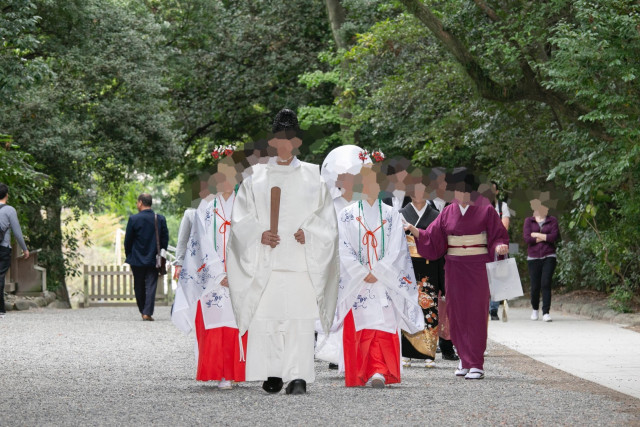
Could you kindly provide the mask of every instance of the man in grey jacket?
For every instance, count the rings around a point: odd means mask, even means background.
[[[9,189],[6,184],[0,182],[0,318],[4,317],[6,309],[4,296],[5,276],[10,266],[11,260],[11,232],[22,249],[25,259],[29,257],[29,253],[22,234],[16,211],[12,206],[7,205]]]

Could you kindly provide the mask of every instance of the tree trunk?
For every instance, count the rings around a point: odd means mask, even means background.
[[[61,218],[62,206],[58,197],[54,205],[47,208],[48,223],[51,230],[51,240],[48,247],[53,256],[54,263],[48,267],[48,270],[53,269],[52,273],[49,277],[53,276],[58,285],[55,291],[59,299],[66,302],[71,308],[70,296],[66,284],[66,272],[63,249],[63,243],[62,222]]]
[[[340,0],[325,0],[329,20],[334,40],[336,44],[337,49],[347,49],[347,44],[341,35],[340,30],[345,21],[346,15],[346,11],[342,5],[341,6]]]
[[[488,100],[506,103],[527,100],[542,102],[550,106],[555,112],[560,114],[573,123],[589,131],[592,136],[606,141],[611,140],[611,136],[607,134],[601,124],[581,121],[579,117],[589,112],[589,109],[571,100],[564,94],[543,87],[538,80],[537,76],[525,58],[525,54],[521,55],[520,66],[523,76],[515,83],[507,86],[500,84],[491,78],[488,71],[483,69],[479,61],[456,35],[443,26],[440,20],[422,0],[400,0],[411,13],[424,25],[430,30],[433,35],[460,64],[474,83],[481,97]],[[484,1],[476,0],[476,4],[483,10],[493,22],[499,19],[497,15]]]
[[[66,273],[65,260],[63,252],[63,239],[61,214],[62,208],[59,191],[52,185],[42,199],[42,205],[33,205],[28,207],[29,229],[29,241],[33,249],[41,249],[39,256],[39,263],[47,269],[47,287],[55,292],[59,299],[68,303],[70,308],[70,298],[65,279]]]

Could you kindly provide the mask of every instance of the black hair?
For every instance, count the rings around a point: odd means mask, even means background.
[[[447,188],[451,191],[461,191],[465,192],[470,193],[478,189],[478,183],[475,176],[465,167],[458,167],[460,168],[455,168],[452,172],[447,174],[446,183],[447,181]]]
[[[0,183],[0,199],[4,199],[8,193],[9,189],[7,185],[3,183]]]
[[[397,157],[390,159],[386,164],[384,169],[383,167],[383,173],[388,176],[393,175],[406,170],[408,174],[411,166],[411,161],[404,157]]]
[[[287,132],[287,136],[291,132],[295,134],[299,131],[299,124],[297,116],[295,112],[289,109],[283,109],[279,111],[274,119],[272,126],[272,133],[275,134],[283,131]]]
[[[139,201],[141,202],[143,206],[147,207],[151,207],[152,205],[152,197],[150,194],[146,193],[143,193],[139,195],[138,200]]]

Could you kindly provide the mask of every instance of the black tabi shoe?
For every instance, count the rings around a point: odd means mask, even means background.
[[[491,320],[500,320],[499,316],[498,315],[497,310],[492,310],[490,313]]]
[[[262,389],[269,393],[276,393],[280,392],[283,386],[283,382],[281,378],[277,377],[268,377],[268,380],[263,382]]]
[[[332,370],[338,370],[339,367],[338,364],[333,363],[329,363],[329,369]]]
[[[305,381],[301,379],[297,379],[290,381],[286,389],[286,394],[289,395],[297,395],[306,394],[306,381]]]
[[[458,361],[459,359],[458,355],[454,353],[447,353],[443,352],[442,355],[442,359],[445,360]]]

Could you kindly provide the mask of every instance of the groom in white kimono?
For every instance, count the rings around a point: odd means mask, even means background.
[[[232,215],[231,233],[227,251],[227,272],[232,303],[241,337],[248,329],[248,341],[246,353],[246,381],[264,381],[263,389],[270,393],[278,393],[287,381],[286,394],[306,394],[306,382],[314,382],[314,331],[315,319],[320,318],[324,330],[328,331],[333,321],[337,299],[339,271],[337,222],[332,200],[319,172],[319,166],[299,161],[294,153],[302,142],[295,133],[299,132],[297,117],[293,111],[284,109],[277,114],[272,129],[274,135],[269,144],[278,154],[267,163],[255,165],[251,176],[244,180],[238,191]],[[277,234],[270,231],[271,215],[271,190],[274,186],[281,188]]]

